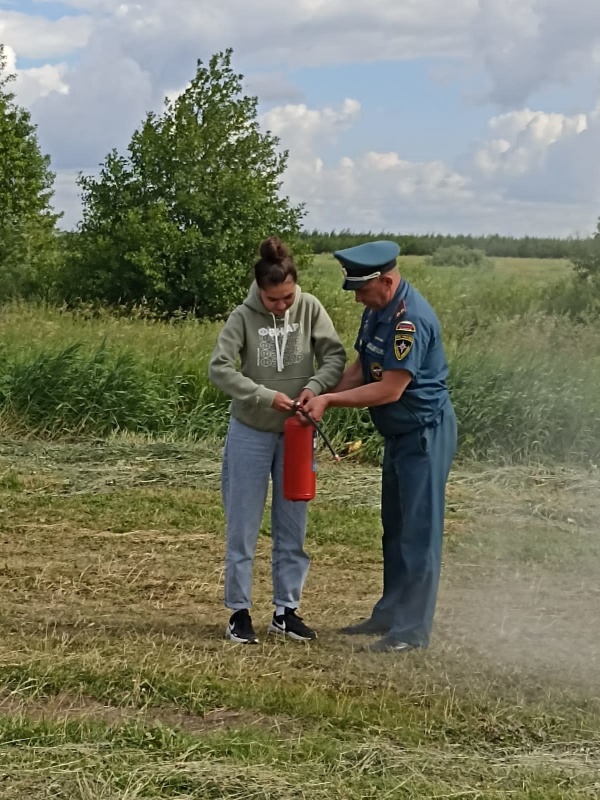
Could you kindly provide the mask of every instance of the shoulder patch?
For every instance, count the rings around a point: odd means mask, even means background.
[[[398,306],[394,315],[394,319],[399,319],[403,317],[406,312],[406,304],[405,300],[401,300]]]
[[[395,333],[394,342],[394,353],[397,360],[400,361],[404,359],[409,353],[412,348],[414,341],[414,337],[408,333],[402,332]]]
[[[377,363],[372,363],[370,366],[370,373],[373,380],[377,381],[381,381],[383,376],[383,370],[381,365]]]
[[[400,332],[413,333],[413,335],[416,331],[416,327],[415,324],[409,321],[402,320],[396,324],[396,331]]]

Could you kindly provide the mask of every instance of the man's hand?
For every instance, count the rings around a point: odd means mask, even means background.
[[[320,422],[326,410],[329,406],[329,402],[328,395],[319,395],[321,396],[314,397],[304,405],[304,409],[316,422]]]
[[[273,399],[271,407],[276,410],[281,412],[285,412],[292,411],[294,407],[294,401],[284,393],[280,392],[276,392],[274,399]]]

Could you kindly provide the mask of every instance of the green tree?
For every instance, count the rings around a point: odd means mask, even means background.
[[[583,322],[591,320],[596,322],[600,313],[600,218],[594,235],[585,239],[572,239],[572,252],[570,257],[573,267],[573,273],[567,278],[557,283],[552,283],[543,294],[543,306],[549,313],[569,316],[576,321]]]
[[[59,216],[51,209],[54,175],[50,170],[50,158],[41,153],[37,139],[36,128],[32,123],[29,112],[16,104],[14,93],[8,89],[15,76],[6,72],[7,63],[3,46],[0,44],[0,299],[48,295],[53,279],[57,256],[55,225]]]
[[[199,60],[195,77],[187,89],[174,101],[166,100],[162,115],[149,113],[129,144],[127,157],[113,151],[106,157],[98,177],[80,176],[84,214],[73,252],[69,279],[71,296],[127,305],[144,301],[154,308],[168,312],[184,309],[205,317],[225,313],[243,299],[251,278],[251,265],[262,237],[275,233],[288,240],[298,255],[309,250],[300,240],[300,223],[304,210],[278,194],[288,154],[278,152],[278,138],[260,131],[257,119],[257,98],[242,95],[242,77],[231,69],[231,49],[213,56],[206,67]]]
[[[493,267],[493,262],[485,256],[484,251],[477,249],[460,245],[449,245],[437,249],[429,259],[429,263],[433,266],[465,267],[484,268],[488,269]]]
[[[589,239],[580,241],[572,259],[575,274],[577,279],[585,284],[596,293],[600,295],[600,218],[597,224],[596,233]]]

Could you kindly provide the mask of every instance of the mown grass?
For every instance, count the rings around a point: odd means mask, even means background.
[[[201,742],[165,729],[124,725],[107,731],[91,726],[27,726],[6,731],[28,744],[19,756],[25,771],[29,768],[31,778],[16,785],[31,796],[51,796],[65,798],[133,797],[188,798],[309,798],[452,797],[456,785],[447,778],[453,754],[449,748],[422,748],[416,760],[414,749],[383,741],[375,747],[350,741],[335,741],[319,735],[305,735],[285,748],[276,734],[248,729],[231,733],[206,735]],[[490,754],[484,776],[480,771],[481,759],[474,755],[465,756],[462,769],[464,776],[470,775],[475,788],[469,794],[474,797],[561,798],[591,797],[595,788],[580,752],[572,751],[552,761],[546,754],[534,751],[526,758],[510,752]],[[43,780],[50,780],[53,794],[38,794]],[[538,778],[538,788],[532,791],[526,787],[532,775]],[[486,788],[485,780],[489,777],[494,788]],[[4,797],[19,797],[12,793]]]
[[[591,798],[597,793],[600,758],[600,708],[597,701],[598,643],[592,633],[600,623],[597,593],[599,477],[578,470],[462,467],[454,472],[449,488],[446,557],[434,642],[428,651],[401,658],[373,656],[336,631],[343,623],[367,613],[380,588],[378,470],[367,466],[321,464],[318,498],[310,508],[308,542],[313,561],[302,608],[321,638],[308,648],[266,639],[254,648],[237,648],[222,639],[226,613],[222,606],[223,517],[219,495],[219,455],[211,445],[120,439],[93,444],[6,440],[0,443],[0,766],[3,798],[270,798],[436,798],[458,796],[482,798]],[[254,618],[262,640],[271,610],[268,523],[266,516],[256,562]]]
[[[0,797],[105,800],[140,798],[252,798],[256,800],[463,797],[499,800],[583,800],[600,794],[600,707],[598,703],[598,588],[600,489],[598,473],[600,335],[593,324],[576,326],[542,311],[542,295],[569,270],[565,263],[499,263],[486,274],[424,267],[416,259],[404,259],[403,270],[431,300],[443,321],[461,430],[461,456],[449,486],[444,570],[433,645],[427,652],[378,658],[338,632],[339,627],[368,613],[380,589],[379,473],[368,463],[380,446],[364,414],[349,411],[326,420],[340,447],[361,438],[363,445],[337,466],[321,456],[318,493],[309,514],[308,548],[314,558],[301,609],[320,637],[308,648],[264,637],[271,611],[268,513],[259,539],[253,615],[262,641],[256,648],[236,648],[221,637],[227,614],[221,604],[224,545],[218,441],[226,423],[226,402],[206,382],[206,365],[219,325],[186,321],[172,324],[21,306],[4,307],[0,323],[0,399],[5,439],[0,441]],[[328,257],[320,257],[301,283],[323,299],[350,349],[360,310],[338,287],[339,272]]]
[[[9,773],[9,793],[4,797],[115,798],[151,797],[158,798],[309,798],[452,797],[453,784],[447,780],[448,753],[434,748],[422,753],[417,763],[411,750],[382,744],[374,748],[353,743],[335,746],[329,741],[308,736],[286,749],[265,734],[260,744],[254,732],[251,743],[242,731],[233,735],[208,737],[203,747],[162,730],[122,728],[106,733],[96,732],[99,742],[80,747],[76,738],[60,732],[43,745],[26,749],[22,756],[23,766],[30,769],[30,779],[16,783],[13,774]],[[595,787],[581,770],[582,757],[577,752],[557,760],[534,792],[525,788],[531,775],[542,775],[547,768],[548,756],[533,753],[523,764],[509,754],[490,759],[486,771],[495,784],[493,791],[473,789],[471,797],[560,798],[593,797]],[[475,785],[485,786],[477,758],[467,757],[463,766],[465,774],[471,773]],[[144,750],[133,749],[136,738],[147,744]],[[159,749],[155,744],[166,737],[170,746]],[[317,747],[321,755],[317,764],[311,757]],[[157,749],[150,749],[148,739]]]
[[[401,262],[402,271],[427,296],[441,318],[451,370],[451,388],[459,419],[460,456],[503,463],[554,461],[596,464],[600,456],[600,333],[596,325],[576,323],[544,311],[549,286],[569,272],[566,263],[502,259],[489,271],[426,267],[413,257]],[[174,322],[167,324],[144,319],[119,318],[84,310],[77,314],[19,305],[4,307],[0,322],[0,421],[5,432],[49,436],[105,436],[119,431],[172,437],[176,439],[222,439],[227,422],[227,400],[207,381],[207,364],[221,323]],[[350,295],[339,290],[339,270],[331,257],[320,256],[302,278],[301,285],[321,298],[331,314],[350,355],[361,311]],[[378,459],[381,446],[365,411],[338,410],[327,417],[327,428],[341,451],[358,439],[362,444],[358,458]]]

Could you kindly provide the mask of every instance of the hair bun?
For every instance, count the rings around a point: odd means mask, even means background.
[[[261,243],[260,250],[260,257],[266,262],[274,264],[280,264],[291,254],[288,248],[277,236],[270,236]]]

